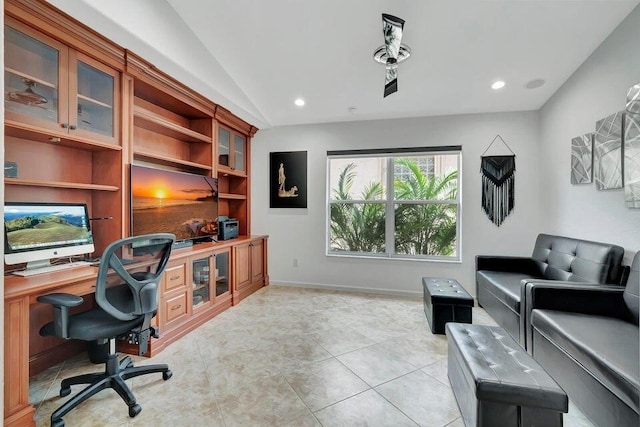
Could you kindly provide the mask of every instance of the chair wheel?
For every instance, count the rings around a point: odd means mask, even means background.
[[[171,370],[167,370],[166,372],[163,372],[162,376],[165,381],[171,378],[173,374]]]
[[[65,424],[63,420],[62,419],[58,419],[56,420],[52,420],[51,423],[51,427],[64,427]]]
[[[68,396],[71,392],[71,387],[69,386],[67,387],[61,387],[60,391],[59,396],[62,397]],[[61,420],[60,420],[58,421],[63,421]],[[61,424],[64,425],[64,424],[65,423]],[[51,426],[53,427],[53,425]]]
[[[142,409],[140,405],[139,404],[135,404],[135,405],[129,407],[129,416],[132,418],[136,416],[140,413]]]

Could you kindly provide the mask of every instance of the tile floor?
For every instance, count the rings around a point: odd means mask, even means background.
[[[151,363],[168,363],[174,374],[170,381],[163,381],[160,374],[138,377],[128,381],[143,409],[136,418],[129,418],[127,408],[114,391],[106,390],[89,399],[64,417],[67,426],[252,426],[433,426],[462,427],[463,423],[447,378],[447,342],[445,336],[431,334],[419,298],[404,298],[366,293],[351,293],[270,285],[262,289],[183,338],[152,359],[137,358],[137,365]],[[60,380],[80,373],[98,371],[102,366],[91,364],[85,356],[79,356],[33,377],[30,384],[30,400],[36,407],[37,426],[48,426],[50,414],[68,398],[58,398]],[[569,414],[565,416],[565,426],[591,426],[575,406],[571,406]],[[473,314],[474,324],[495,324],[484,310],[475,307]],[[74,395],[82,386],[73,386]]]

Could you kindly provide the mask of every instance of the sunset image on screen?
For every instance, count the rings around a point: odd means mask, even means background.
[[[217,180],[207,176],[143,167],[132,164],[131,174],[132,234],[137,235],[162,231],[174,233],[178,239],[185,239],[197,237],[204,233],[212,234],[212,223],[217,227]]]

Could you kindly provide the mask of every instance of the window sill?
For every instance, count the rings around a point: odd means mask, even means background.
[[[326,253],[325,255],[328,257],[339,258],[348,258],[363,259],[379,261],[381,260],[388,261],[400,261],[423,262],[429,262],[451,264],[462,264],[462,258],[427,258],[409,257],[395,256],[391,257],[385,256],[357,255],[359,254],[348,254]]]

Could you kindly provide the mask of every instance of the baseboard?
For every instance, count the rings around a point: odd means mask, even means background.
[[[348,292],[360,292],[380,294],[413,298],[418,297],[422,297],[422,291],[408,291],[389,289],[370,288],[347,286],[328,284],[319,284],[319,283],[280,281],[271,280],[271,286],[281,286],[296,287],[317,289],[336,290]]]

